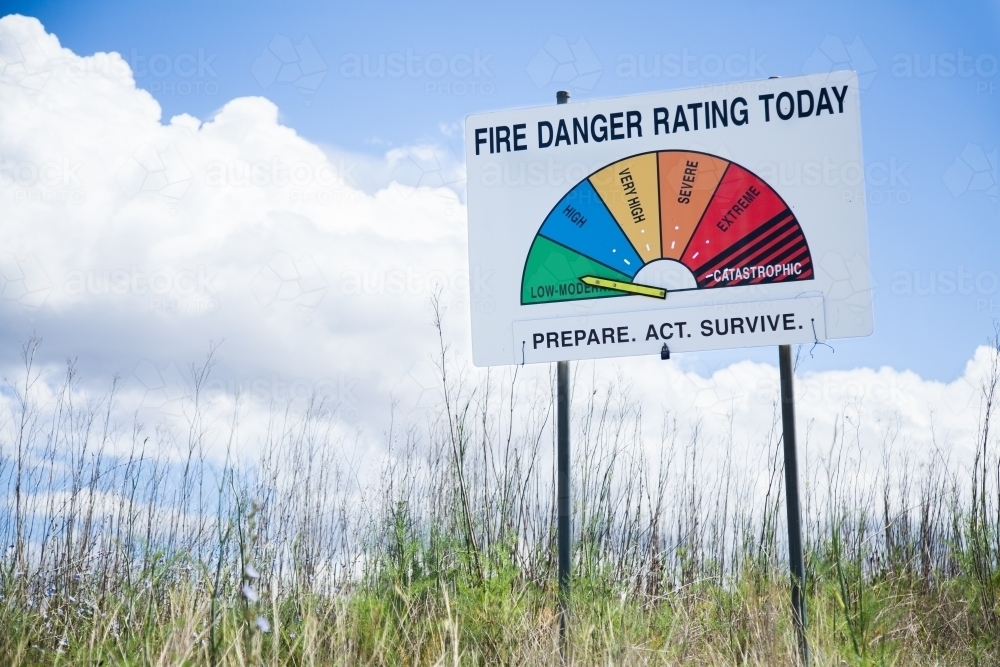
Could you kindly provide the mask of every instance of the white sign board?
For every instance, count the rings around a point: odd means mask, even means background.
[[[776,79],[475,115],[466,120],[473,360],[479,366],[655,354],[667,343],[672,352],[809,342],[871,334],[873,330],[857,76],[850,71],[823,75]]]

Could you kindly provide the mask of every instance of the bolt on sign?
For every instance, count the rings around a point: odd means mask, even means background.
[[[864,189],[852,184],[848,189],[839,175],[854,170],[863,175],[857,74],[836,72],[473,115],[466,119],[470,269],[484,284],[470,286],[474,364],[481,366],[657,354],[665,343],[675,352],[811,342],[873,333]],[[810,177],[790,178],[796,171]]]

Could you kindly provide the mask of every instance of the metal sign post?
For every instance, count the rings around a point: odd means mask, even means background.
[[[558,521],[557,525],[559,601],[560,605],[560,635],[561,645],[565,651],[569,612],[570,590],[572,534],[570,496],[571,473],[570,462],[569,415],[569,372],[568,361],[557,362],[557,429]]]
[[[779,345],[780,386],[782,411],[784,460],[789,559],[791,577],[793,621],[795,625],[803,665],[808,665],[808,646],[805,633],[806,624],[805,576],[801,528],[801,519],[796,446],[794,404],[793,369],[790,345]]]
[[[560,649],[565,661],[566,655],[570,594],[572,533],[570,493],[571,477],[569,423],[570,419],[569,402],[569,367],[567,361],[558,361],[557,366],[557,514],[558,570],[560,629]],[[557,104],[566,104],[571,96],[565,91],[558,91],[557,96]]]

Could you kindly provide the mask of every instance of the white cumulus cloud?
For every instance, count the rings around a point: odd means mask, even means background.
[[[138,380],[136,369],[182,367],[203,356],[210,343],[224,340],[216,373],[261,401],[282,400],[294,385],[297,392],[327,388],[361,418],[387,414],[389,393],[413,363],[433,349],[427,301],[440,286],[446,305],[456,312],[466,308],[465,211],[456,190],[462,176],[452,163],[442,166],[431,147],[417,147],[387,156],[380,170],[387,175],[400,163],[429,173],[422,178],[371,185],[372,167],[325,151],[278,122],[278,108],[262,96],[234,99],[205,121],[185,115],[163,120],[158,102],[135,84],[128,66],[116,53],[81,57],[66,49],[34,19],[11,15],[0,20],[0,57],[6,59],[0,78],[0,195],[4,219],[0,231],[3,283],[0,300],[8,349],[35,331],[46,340],[41,350],[51,359],[77,358],[86,377],[107,377],[114,371]],[[457,315],[449,335],[465,344]],[[26,73],[43,71],[47,77],[25,82]]]

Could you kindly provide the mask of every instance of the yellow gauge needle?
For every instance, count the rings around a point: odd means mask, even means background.
[[[601,278],[593,276],[584,276],[579,279],[588,285],[610,289],[628,293],[662,299],[666,297],[667,289],[644,285]]]

